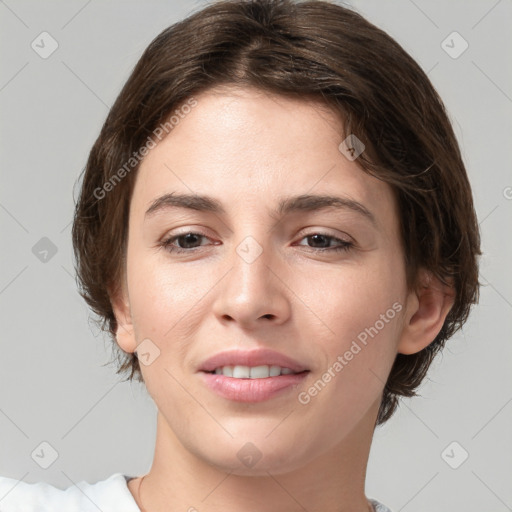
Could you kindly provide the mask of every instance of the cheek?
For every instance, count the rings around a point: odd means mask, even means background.
[[[165,262],[165,254],[153,257],[134,251],[132,257],[128,259],[128,267],[130,298],[132,309],[132,318],[139,336],[153,338],[163,341],[168,338],[175,338],[178,333],[183,333],[191,323],[197,305],[211,285],[204,280],[208,278],[194,266],[184,266],[178,267]]]
[[[189,369],[190,351],[198,338],[198,330],[207,317],[210,306],[208,291],[214,287],[220,274],[209,268],[207,272],[205,266],[171,264],[165,260],[165,253],[158,257],[151,257],[141,251],[138,255],[135,250],[132,259],[128,259],[130,300],[132,308],[132,318],[137,344],[148,338],[156,345],[155,353],[159,355],[148,365],[141,364],[141,370],[148,391],[162,410],[174,410],[179,404],[187,403],[190,398],[183,390],[178,383]]]
[[[397,305],[393,310],[393,304],[397,303],[402,304],[405,299],[405,277],[404,270],[392,260],[381,259],[375,262],[362,265],[341,266],[334,272],[322,273],[322,271],[309,273],[300,282],[296,282],[297,294],[311,311],[317,314],[326,333],[325,342],[330,349],[339,349],[350,340],[354,339],[362,332],[378,323],[377,327],[388,335],[396,333],[399,322],[395,321],[399,317],[397,309],[403,309]],[[385,329],[382,328],[382,320],[385,324]],[[313,281],[316,286],[310,286]],[[380,315],[384,315],[383,321]]]
[[[148,338],[158,347],[158,356],[148,365],[141,364],[141,369],[147,390],[158,405],[160,410],[174,410],[179,406],[193,407],[194,403],[179,384],[192,334],[197,325],[201,308],[201,299],[212,284],[204,280],[209,277],[190,266],[183,266],[179,268],[166,262],[164,253],[159,257],[150,256],[142,250],[135,250],[129,255],[127,264],[132,318],[137,344]],[[177,421],[174,427],[181,428],[181,422]]]
[[[317,373],[319,378],[309,394],[320,407],[322,403],[327,409],[335,402],[341,407],[337,411],[352,410],[355,415],[363,415],[371,403],[379,397],[396,355],[396,348],[401,330],[405,296],[405,272],[390,259],[381,261],[377,264],[342,271],[316,282],[322,287],[310,292],[306,301],[322,320],[323,326],[321,331],[311,333],[317,347],[323,354]]]

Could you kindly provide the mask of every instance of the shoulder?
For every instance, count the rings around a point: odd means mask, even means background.
[[[370,503],[373,505],[375,512],[392,512],[390,509],[381,503],[373,499],[369,499]]]
[[[104,512],[140,512],[127,486],[127,477],[120,473],[115,473],[107,479],[91,484],[85,481],[81,481],[65,489],[59,489],[50,484],[42,482],[29,484],[22,481],[6,477],[0,477],[0,511],[6,512],[98,512],[98,508]]]

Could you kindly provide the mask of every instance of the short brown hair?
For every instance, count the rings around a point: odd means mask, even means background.
[[[252,86],[276,94],[318,99],[340,114],[345,135],[355,134],[367,147],[356,161],[363,170],[391,185],[397,199],[409,287],[417,286],[418,269],[423,268],[454,288],[455,301],[439,334],[426,349],[411,355],[398,354],[385,386],[377,422],[382,423],[392,416],[400,396],[413,396],[438,351],[467,318],[471,305],[478,300],[478,256],[480,252],[480,237],[470,186],[455,135],[442,102],[426,75],[415,61],[387,34],[350,9],[326,1],[258,0],[229,0],[214,3],[164,30],[146,49],[116,100],[89,155],[76,208],[72,233],[80,292],[114,341],[117,326],[111,302],[111,291],[117,289],[123,278],[130,204],[138,163],[131,170],[125,165],[149,139],[156,128],[167,121],[177,108],[193,96],[218,85]],[[114,342],[119,372],[143,381],[137,356],[123,352]]]

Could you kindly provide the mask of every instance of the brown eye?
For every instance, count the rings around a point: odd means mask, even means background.
[[[200,243],[202,238],[208,238],[201,233],[192,232],[182,233],[184,234],[175,235],[161,242],[161,244],[164,248],[170,252],[175,252],[179,253],[190,252],[204,244]]]
[[[334,237],[330,235],[319,233],[315,233],[310,235],[305,236],[302,240],[307,240],[309,247],[313,249],[318,249],[321,251],[344,251],[348,250],[353,247],[353,243]],[[304,245],[303,243],[298,245]]]

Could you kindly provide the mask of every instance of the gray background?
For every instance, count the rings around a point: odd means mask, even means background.
[[[1,48],[0,92],[1,122],[0,234],[2,263],[0,273],[1,347],[0,370],[0,475],[31,482],[46,481],[62,489],[84,479],[92,483],[118,472],[134,475],[146,473],[152,464],[156,408],[141,384],[121,383],[112,366],[103,366],[110,358],[110,344],[89,319],[89,312],[75,289],[70,233],[75,183],[110,106],[144,48],[164,28],[205,4],[200,1],[48,1],[0,0]],[[510,68],[512,5],[510,0],[493,1],[354,0],[353,7],[390,34],[421,64],[444,100],[454,124],[473,187],[482,233],[484,255],[481,262],[482,297],[464,330],[449,342],[421,389],[422,397],[404,401],[397,415],[377,431],[369,462],[367,492],[397,511],[512,511],[512,418],[511,333],[512,304],[510,219],[512,208],[512,184],[510,147],[512,116],[512,73]],[[60,46],[45,60],[30,47],[43,30],[49,32]],[[467,50],[454,60],[440,44],[455,30],[470,44]],[[58,452],[58,457],[48,469],[41,468],[31,456],[44,440]],[[58,251],[42,262],[32,251],[48,244],[42,237],[50,239]],[[470,457],[455,470],[463,457],[465,449]],[[448,42],[457,51],[461,41]],[[459,444],[444,451],[454,440]]]

